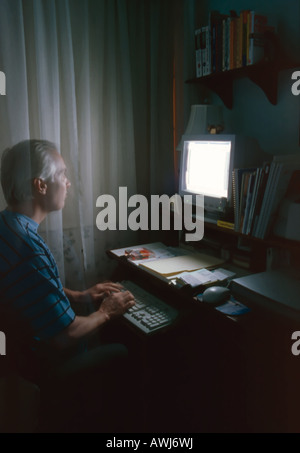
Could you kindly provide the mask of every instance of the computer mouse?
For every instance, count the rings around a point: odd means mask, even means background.
[[[217,305],[226,302],[230,297],[230,291],[228,288],[220,286],[214,286],[207,288],[204,292],[202,298],[203,302]]]

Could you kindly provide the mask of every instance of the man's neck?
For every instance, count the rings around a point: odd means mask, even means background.
[[[24,215],[30,218],[39,224],[44,220],[47,214],[38,206],[32,202],[30,201],[31,202],[26,202],[11,206],[8,207],[8,210]]]

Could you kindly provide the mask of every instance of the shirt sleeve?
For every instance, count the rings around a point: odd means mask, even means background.
[[[6,303],[9,303],[16,316],[26,322],[33,336],[41,340],[46,340],[52,338],[72,323],[75,318],[75,314],[71,307],[68,299],[65,294],[58,274],[50,263],[44,257],[36,256],[35,257],[20,264],[12,271],[6,280],[4,290]]]

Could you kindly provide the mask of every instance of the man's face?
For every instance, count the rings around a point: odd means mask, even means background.
[[[66,175],[66,171],[67,171],[65,163],[63,159],[59,153],[56,150],[53,155],[56,166],[56,171],[53,180],[47,182],[46,204],[46,208],[48,212],[60,210],[64,207],[65,201],[67,195],[67,191],[71,184]]]

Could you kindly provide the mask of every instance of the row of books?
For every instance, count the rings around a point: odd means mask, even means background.
[[[274,156],[272,161],[264,163],[263,167],[253,168],[246,168],[234,169],[232,177],[233,185],[234,225],[235,231],[261,239],[265,239],[268,235],[276,217],[277,210],[288,189],[290,183],[294,174],[299,174],[300,170],[300,156],[296,155],[282,155],[278,156]]]
[[[203,77],[212,73],[225,71],[238,68],[256,63],[263,59],[264,55],[265,39],[265,34],[267,31],[275,33],[275,28],[268,25],[268,20],[267,16],[248,10],[242,10],[238,16],[233,10],[229,16],[216,11],[210,13],[208,25],[198,28],[195,32],[196,66],[196,77]]]

